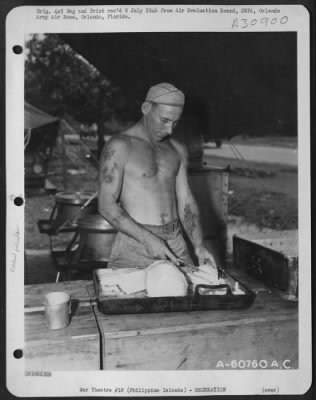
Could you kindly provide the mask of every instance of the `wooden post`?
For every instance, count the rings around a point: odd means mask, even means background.
[[[97,125],[98,125],[98,140],[97,153],[97,157],[99,161],[100,157],[100,156],[105,143],[104,138],[104,120],[101,116],[100,118]]]
[[[62,148],[61,152],[62,160],[63,180],[63,185],[65,191],[67,188],[67,180],[66,161],[66,157],[65,138],[65,124],[63,120],[62,120],[61,139],[61,144]]]

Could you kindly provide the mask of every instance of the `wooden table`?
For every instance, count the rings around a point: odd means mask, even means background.
[[[43,303],[45,295],[50,292],[57,291],[62,291],[66,292],[71,295],[72,299],[80,301],[80,305],[94,305],[96,304],[95,300],[96,298],[93,281],[79,280],[77,281],[66,281],[58,283],[38,284],[29,285],[25,285],[24,290],[24,309],[25,313],[37,311],[44,311],[44,307]]]
[[[24,349],[25,365],[26,371],[45,371],[68,370],[98,370],[101,368],[100,359],[100,337],[93,309],[93,300],[90,291],[93,286],[92,282],[82,281],[73,281],[49,284],[33,285],[25,286],[25,345]],[[46,324],[43,302],[44,295],[52,291],[64,291],[71,294],[73,311],[70,325],[64,329],[56,330],[49,330]]]
[[[277,292],[271,292],[260,283],[249,278],[235,270],[232,274],[257,293],[256,302],[248,309],[242,310],[123,315],[105,315],[100,313],[95,305],[95,295],[92,282],[84,281],[63,282],[58,284],[34,285],[25,288],[25,353],[27,369],[36,370],[54,370],[58,369],[69,370],[101,369],[112,370],[116,369],[127,370],[185,370],[235,368],[237,362],[243,368],[247,360],[267,363],[267,368],[279,366],[287,359],[286,367],[298,368],[298,322],[297,303],[283,300]],[[72,294],[79,302],[79,306],[69,327],[59,331],[50,331],[46,328],[43,308],[39,301],[45,291],[64,290]],[[97,323],[101,329],[99,334]]]
[[[189,312],[107,316],[96,311],[96,315],[102,334],[103,360],[103,369],[112,370],[116,369],[133,370],[183,370],[236,368],[236,361],[243,368],[247,360],[256,361],[263,360],[261,365],[276,367],[275,360],[280,366],[286,359],[291,361],[285,365],[294,368],[298,368],[298,329],[297,304],[282,299],[278,293],[272,293],[261,284],[235,272],[236,277],[258,293],[254,304],[248,309],[242,310]]]

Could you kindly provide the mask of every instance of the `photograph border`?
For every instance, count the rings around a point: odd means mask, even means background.
[[[21,191],[21,187],[24,187],[23,178],[19,176],[15,181],[13,187],[9,181],[10,179],[7,171],[6,180],[6,187],[11,186],[12,189],[6,192],[5,201],[7,205],[7,212],[9,216],[12,211],[16,214],[16,207],[11,204],[14,204],[14,199],[18,196],[24,197],[24,191]],[[10,243],[10,236],[12,240],[12,233],[8,237],[8,229],[10,232],[11,224],[10,220],[11,219],[7,220],[8,224],[7,229],[7,235],[6,239],[7,239],[6,249],[6,253],[7,259],[6,257],[7,272],[9,267],[10,261],[8,264],[8,254],[10,253],[10,249],[17,246],[16,240]],[[8,84],[8,79],[10,79],[10,74],[8,66],[13,62],[9,60],[10,56],[7,54],[10,49],[10,34],[6,33],[6,40],[4,48],[6,51],[6,73],[7,79],[6,83]],[[6,99],[5,104],[3,104],[1,108],[4,110],[5,106],[9,104],[13,104],[14,98],[10,99],[11,94],[11,90],[8,90],[8,85],[7,88]],[[232,1],[227,4],[227,2],[211,2],[203,3],[203,5],[211,4],[231,6],[231,7],[236,6],[237,2],[232,2]],[[301,180],[299,188],[305,187],[309,184],[310,187],[313,182],[312,174],[311,176],[306,178],[305,183]],[[16,171],[21,168],[16,165],[8,163],[8,159],[7,158],[6,168],[14,171],[14,175],[16,175]],[[315,82],[314,73],[312,69],[310,69],[310,74],[312,74],[309,84],[310,88],[315,86]],[[7,302],[12,301],[12,297],[10,293],[10,287],[6,286],[6,298]],[[10,116],[8,119],[8,114],[4,113],[3,115],[6,115],[6,127],[5,125],[6,130],[10,129],[10,124],[13,121],[10,121]],[[310,50],[313,43],[313,40],[309,48],[311,60],[314,63],[311,65],[315,65],[314,61],[315,61],[314,55],[315,51]],[[312,134],[310,139],[309,148],[311,152],[314,147],[315,140]],[[59,6],[63,6],[66,2],[61,2],[55,1],[57,2],[51,2],[45,3],[45,7],[50,5],[50,3]],[[19,331],[24,329],[24,324],[21,324],[19,320],[17,323],[17,330]],[[311,303],[311,299],[307,298],[306,297],[304,306],[308,308]],[[18,225],[19,233],[19,237],[23,238],[22,225]],[[315,17],[313,13],[309,15],[313,17],[311,25],[311,33],[314,28],[314,21]],[[18,120],[20,121],[16,121],[17,126],[19,130],[23,125],[23,121]],[[12,14],[12,8],[11,11],[6,10],[6,15],[5,13],[6,22],[8,22],[8,18],[11,12]],[[84,3],[78,2],[71,4],[72,2],[66,4],[79,6],[84,5]],[[304,161],[306,164],[304,168],[306,170],[310,169],[306,158]],[[306,116],[308,119],[308,114],[312,115],[308,112],[311,110],[311,104],[307,109]],[[312,232],[306,235],[306,239],[310,241]],[[183,4],[188,5],[193,2],[179,2],[178,5]],[[269,1],[269,5],[272,4],[280,5],[283,2],[276,2],[270,3]],[[160,4],[157,2],[147,2],[143,4]],[[251,2],[251,4],[261,4],[264,2]],[[310,220],[313,221],[312,216],[312,210],[310,210]],[[306,127],[302,128],[306,131],[311,129]],[[306,231],[310,231],[311,227],[306,227]],[[315,286],[314,279],[312,284],[314,290]],[[20,244],[18,244],[19,250],[16,252],[20,253]],[[311,3],[309,2],[300,2],[297,4],[307,3]],[[7,311],[6,321],[8,321],[8,313]],[[304,78],[304,84],[306,87],[306,82]],[[2,137],[2,140],[5,141],[5,137]],[[8,146],[8,139],[5,144]],[[98,4],[105,5],[104,2]],[[9,341],[7,335],[7,345]],[[163,4],[168,4],[168,2],[164,2]],[[21,211],[23,214],[23,210],[21,206]],[[315,324],[315,320],[313,320],[313,325]],[[95,2],[96,6],[99,2]],[[24,60],[22,61],[20,60],[24,65]],[[304,260],[308,261],[308,257]],[[170,4],[175,5],[175,2]],[[22,83],[18,82],[19,86]],[[18,257],[21,257],[21,254],[19,254]],[[302,4],[306,7],[308,5]],[[8,150],[6,154],[8,156]],[[311,162],[313,159],[311,156]],[[313,251],[312,247],[310,251]],[[5,220],[6,215],[3,219]],[[109,375],[112,376],[111,372]],[[298,3],[293,3],[294,5]],[[21,59],[24,57],[22,55]],[[10,354],[10,350],[8,354],[6,355]],[[22,3],[25,5],[25,2]],[[8,279],[8,276],[5,277]],[[115,2],[111,2],[112,4]],[[118,5],[121,3],[117,3]],[[314,8],[312,11],[314,12]],[[313,95],[313,93],[310,94]],[[7,308],[8,311],[8,305]],[[78,395],[78,393],[75,394]]]

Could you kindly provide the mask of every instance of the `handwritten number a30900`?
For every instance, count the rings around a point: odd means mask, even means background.
[[[287,23],[288,22],[288,18],[287,16],[283,16],[283,17],[279,19],[274,17],[274,18],[263,17],[259,19],[255,18],[251,19],[250,22],[247,18],[237,19],[239,18],[234,18],[232,25],[232,29],[236,28],[237,29],[239,28],[244,29],[258,24],[262,26],[266,27],[269,25],[273,25],[279,22],[282,25]]]

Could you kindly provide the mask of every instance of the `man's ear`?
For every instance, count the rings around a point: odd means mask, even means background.
[[[146,115],[151,111],[152,105],[150,102],[146,101],[142,103],[141,110],[144,116],[145,115]]]

